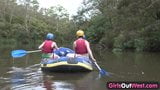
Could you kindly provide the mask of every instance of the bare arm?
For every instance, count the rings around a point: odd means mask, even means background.
[[[88,41],[85,41],[87,49],[88,52],[91,59],[95,62],[96,62],[96,60],[93,56],[92,51],[90,47],[90,45]]]
[[[56,42],[52,43],[52,47],[56,49],[58,49],[58,47],[56,43],[54,43]]]
[[[75,41],[73,44],[73,49],[75,52],[76,43]]]
[[[74,59],[76,56],[75,48],[76,46],[76,42],[74,42],[73,45],[73,49],[75,53],[74,55]]]
[[[38,48],[38,49],[42,49],[42,48],[44,44],[44,41]]]

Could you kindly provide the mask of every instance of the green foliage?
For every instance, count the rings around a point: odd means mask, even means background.
[[[110,48],[114,51],[122,51],[128,49],[133,49],[137,51],[160,51],[160,0],[84,0],[82,6],[78,11],[76,16],[71,17],[74,19],[69,19],[68,12],[61,6],[52,7],[47,9],[43,8],[39,9],[39,3],[35,0],[23,0],[17,4],[15,0],[8,1],[0,0],[0,36],[1,38],[0,43],[6,43],[5,40],[13,42],[14,41],[23,44],[36,43],[40,43],[45,37],[48,32],[53,32],[56,36],[56,41],[63,44],[63,45],[67,43],[72,44],[75,38],[76,38],[75,34],[78,29],[84,29],[87,39],[93,43],[97,43],[104,48]]]
[[[107,28],[104,28],[107,26],[107,22],[105,22],[106,20],[105,16],[101,15],[103,16],[99,15],[99,17],[96,17],[91,20],[89,24],[87,30],[86,28],[87,32],[86,30],[86,35],[90,37],[87,39],[92,40],[92,42],[96,43],[100,41],[98,40],[101,40],[103,36],[104,38],[105,31],[107,31]]]
[[[134,46],[135,44],[136,51],[141,51],[145,50],[146,45],[145,40],[138,38],[140,39],[135,39],[134,43],[135,42],[135,43]]]
[[[115,51],[121,51],[127,49],[133,49],[137,51],[160,51],[160,8],[160,1],[158,0],[97,0],[89,0],[83,5],[87,5],[80,11],[83,13],[79,13],[79,18],[75,21],[80,21],[84,23],[87,21],[83,19],[80,19],[89,12],[91,13],[94,11],[93,15],[92,16],[87,22],[88,22],[87,26],[85,26],[81,27],[86,29],[84,30],[87,30],[87,37],[95,43],[99,43],[102,47],[111,48]],[[95,11],[96,13],[98,9],[99,13],[95,14]],[[82,26],[82,24],[78,24],[80,25]]]
[[[64,37],[62,37],[63,35],[66,36],[68,35],[70,29],[69,28],[70,24],[68,12],[61,6],[57,6],[46,9],[47,8],[41,8],[39,12],[39,4],[37,0],[20,0],[17,5],[16,0],[7,1],[3,1],[1,0],[0,3],[0,33],[1,41],[0,43],[4,43],[4,42],[6,39],[6,37],[8,41],[14,41],[18,44],[22,44],[24,45],[32,43],[33,44],[39,43],[40,41],[44,40],[47,33],[50,32],[55,34],[57,38],[55,38],[61,41],[61,42],[65,41]]]
[[[123,49],[124,47],[125,38],[123,34],[121,34],[117,37],[116,37],[114,41],[115,41],[114,44],[115,49],[116,48]]]

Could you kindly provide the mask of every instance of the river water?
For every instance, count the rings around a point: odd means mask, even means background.
[[[0,50],[0,90],[107,90],[106,86],[107,82],[116,81],[116,82],[121,81],[125,81],[130,82],[134,81],[151,82],[155,81],[156,82],[160,82],[160,53],[137,52],[117,52],[115,53],[107,51],[100,51],[96,53],[94,51],[95,58],[96,58],[99,65],[111,75],[107,76],[99,77],[99,73],[97,69],[95,67],[94,71],[85,73],[84,72],[80,73],[45,73],[41,71],[39,63],[40,63],[40,53],[32,53],[25,56],[21,58],[13,59],[10,54],[11,50],[13,49],[4,48]]]

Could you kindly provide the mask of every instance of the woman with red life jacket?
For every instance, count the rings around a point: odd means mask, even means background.
[[[55,36],[51,33],[48,33],[46,37],[46,39],[39,47],[39,49],[41,49],[43,53],[42,56],[42,58],[58,58],[58,55],[57,55],[53,53],[54,51],[54,49],[58,49],[58,47],[56,43],[56,42],[53,41],[54,37]]]
[[[73,44],[73,48],[76,54],[76,56],[87,56],[91,58],[94,62],[96,62],[95,58],[93,56],[92,52],[90,48],[90,45],[88,41],[84,39],[84,34],[83,30],[78,30],[76,33],[78,39],[76,41],[75,40]]]

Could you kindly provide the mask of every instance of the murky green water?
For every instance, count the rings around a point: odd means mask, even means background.
[[[4,48],[0,50],[0,89],[3,90],[107,90],[106,85],[107,82],[112,81],[156,81],[160,82],[160,53],[145,53],[125,52],[121,53],[103,52],[98,52],[94,54],[97,60],[99,65],[104,69],[110,73],[110,77],[107,76],[105,77],[98,78],[98,71],[95,69],[94,71],[86,73],[43,73],[41,70],[39,65],[40,61],[40,53],[35,53],[29,54],[21,58],[15,59],[11,58],[10,52],[13,50],[11,49]]]

